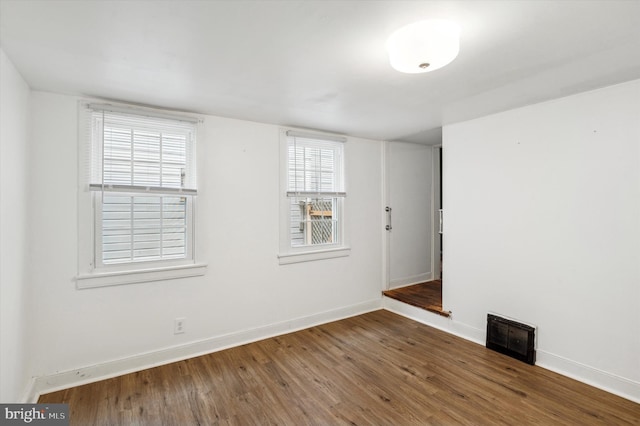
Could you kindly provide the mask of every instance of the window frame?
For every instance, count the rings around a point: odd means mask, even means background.
[[[79,147],[78,200],[78,272],[75,285],[79,289],[155,281],[204,275],[207,265],[196,261],[196,246],[197,204],[195,194],[185,197],[186,241],[185,248],[187,252],[184,259],[165,259],[104,264],[101,255],[102,233],[102,212],[101,201],[103,192],[96,189],[96,182],[92,177],[95,173],[96,156],[94,154],[95,147],[92,129],[92,115],[96,108],[108,111],[156,118],[189,121],[194,122],[197,138],[201,140],[203,119],[198,117],[175,114],[148,108],[131,107],[120,104],[99,104],[81,99],[78,104],[78,143]],[[114,193],[125,195],[173,196],[180,195],[179,191],[171,194],[158,194],[147,188],[146,191],[120,192]],[[192,144],[193,185],[197,181],[196,170],[196,139]]]
[[[280,129],[279,137],[280,141],[280,177],[279,194],[280,210],[279,219],[280,223],[279,230],[279,245],[278,260],[280,265],[336,258],[350,256],[350,250],[346,222],[348,203],[346,193],[347,185],[347,162],[346,153],[347,137],[294,129]],[[295,135],[305,138],[320,141],[340,142],[342,146],[341,151],[341,166],[337,173],[342,181],[342,187],[340,192],[345,194],[339,197],[340,201],[337,210],[340,214],[337,225],[340,241],[336,243],[295,246],[292,246],[291,221],[291,193],[296,191],[290,191],[289,182],[289,135]],[[326,198],[332,198],[329,192]]]

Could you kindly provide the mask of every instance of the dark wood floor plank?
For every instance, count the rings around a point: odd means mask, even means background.
[[[515,425],[640,425],[640,405],[535,366],[528,365],[457,337],[385,311],[378,311],[203,356],[41,396],[39,403],[70,403],[71,425],[354,425],[388,424],[399,425]]]
[[[442,280],[434,280],[426,282],[407,286],[391,290],[383,291],[383,295],[400,301],[438,314],[442,316],[449,317],[451,313],[443,310],[442,303]]]

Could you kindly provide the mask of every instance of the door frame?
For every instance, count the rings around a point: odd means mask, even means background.
[[[383,204],[381,207],[382,215],[381,214],[382,220],[380,225],[383,251],[382,274],[382,291],[390,290],[390,236],[390,232],[385,228],[387,224],[387,213],[385,210],[389,203],[390,184],[389,179],[389,161],[390,141],[383,141],[382,152],[382,188],[383,192],[382,196]]]
[[[394,141],[383,141],[382,150],[382,188],[383,192],[382,196],[383,204],[381,207],[381,216],[382,220],[380,225],[383,251],[382,256],[383,261],[382,270],[382,291],[391,290],[391,237],[390,232],[385,229],[387,222],[387,213],[384,208],[390,205],[390,171],[391,145]],[[438,148],[442,147],[440,144],[431,146],[432,154],[432,173],[431,186],[430,190],[431,194],[431,239],[430,243],[431,249],[431,279],[435,279],[440,274],[440,265],[438,257],[440,252],[439,247],[440,236],[438,232],[439,220],[438,211],[435,197],[439,196],[439,153]],[[434,158],[434,154],[437,154],[437,158]],[[433,179],[437,176],[437,182]],[[434,190],[438,190],[437,196]]]
[[[431,192],[432,198],[432,206],[433,210],[432,215],[432,260],[433,280],[437,279],[441,276],[440,245],[443,234],[440,234],[440,219],[439,210],[443,208],[440,206],[441,186],[441,163],[440,159],[441,155],[442,144],[432,146],[432,162],[433,160],[432,170],[433,174],[432,179],[432,188]]]

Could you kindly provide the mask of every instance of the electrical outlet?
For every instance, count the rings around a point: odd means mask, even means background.
[[[185,324],[186,318],[182,317],[183,318],[175,318],[174,323],[174,334],[178,334],[185,333],[186,329],[186,325]]]

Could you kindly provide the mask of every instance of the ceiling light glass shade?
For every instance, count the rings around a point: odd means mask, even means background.
[[[404,73],[419,73],[432,71],[441,68],[455,59],[459,51],[459,39],[460,29],[455,23],[445,20],[425,20],[404,26],[393,33],[388,39],[386,44],[391,65],[395,69]]]

